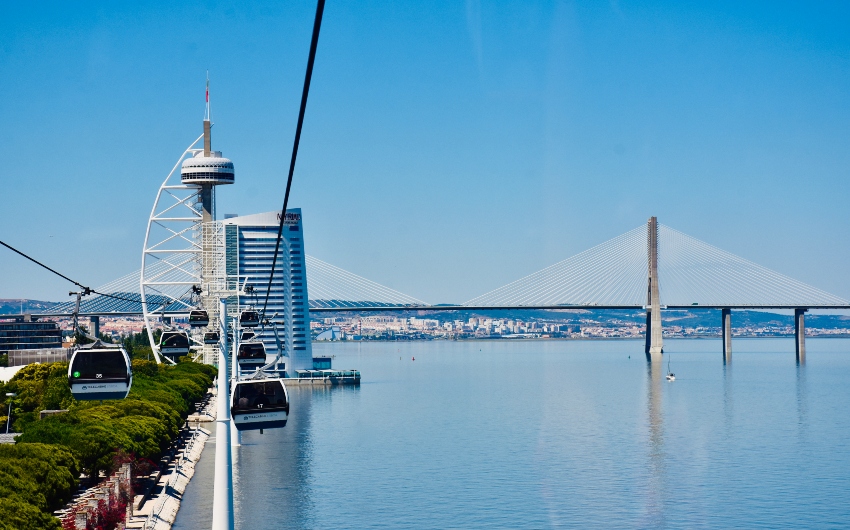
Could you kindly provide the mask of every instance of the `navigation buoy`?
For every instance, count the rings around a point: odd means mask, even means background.
[[[415,361],[415,357],[412,357],[412,361]]]

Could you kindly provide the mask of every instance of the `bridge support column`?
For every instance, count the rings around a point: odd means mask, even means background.
[[[805,312],[808,310],[804,308],[797,308],[794,315],[795,329],[795,338],[796,360],[799,365],[805,363]]]
[[[731,362],[732,346],[731,311],[730,307],[721,309],[722,328],[723,354],[724,364]]]
[[[90,332],[93,337],[99,338],[100,328],[99,316],[91,316],[90,319],[91,327]]]
[[[658,274],[658,229],[656,217],[651,217],[648,222],[647,229],[648,251],[648,273],[647,296],[647,319],[645,353],[648,360],[659,359],[663,351],[662,326],[660,312],[661,308],[660,303]]]

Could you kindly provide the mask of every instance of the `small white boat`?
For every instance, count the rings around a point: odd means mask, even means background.
[[[675,381],[675,374],[670,371],[670,359],[668,356],[668,368],[666,377],[667,381]]]

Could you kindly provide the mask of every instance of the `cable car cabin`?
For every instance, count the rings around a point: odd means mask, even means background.
[[[204,327],[208,326],[209,322],[208,312],[204,310],[192,310],[190,312],[188,321],[190,326],[194,328],[199,327]]]
[[[218,332],[205,332],[204,335],[204,344],[211,345],[218,344],[220,340],[220,336]]]
[[[241,336],[241,341],[247,341],[253,338],[254,338],[255,334],[253,331],[244,331]]]
[[[257,311],[251,310],[246,310],[241,313],[240,318],[240,327],[257,327],[259,324],[259,315]]]
[[[287,391],[281,379],[237,380],[231,394],[231,418],[239,431],[278,428],[284,427],[287,421],[289,409],[289,403]]]
[[[237,361],[241,367],[262,365],[266,364],[266,353],[264,344],[261,342],[245,342],[239,344],[237,355]]]
[[[159,349],[161,354],[166,356],[175,360],[177,357],[187,355],[189,352],[190,341],[187,333],[183,331],[164,331],[160,339]]]
[[[69,388],[75,399],[83,400],[125,399],[130,390],[133,378],[130,358],[122,346],[105,344],[99,340],[91,344],[82,346],[73,353],[69,366],[68,373]]]

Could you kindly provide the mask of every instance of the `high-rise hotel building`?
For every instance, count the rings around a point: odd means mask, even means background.
[[[289,209],[286,213],[281,242],[265,315],[277,325],[278,334],[285,351],[285,370],[289,376],[294,376],[294,370],[312,369],[312,355],[302,219],[300,209]],[[254,307],[261,312],[266,295],[280,220],[280,212],[269,212],[244,216],[226,217],[222,222],[224,226],[226,274],[229,285],[238,279],[240,288],[245,285],[253,287],[253,294],[241,295],[238,300],[240,308]],[[278,354],[274,331],[268,327],[258,327],[253,330],[265,345],[268,363]]]

